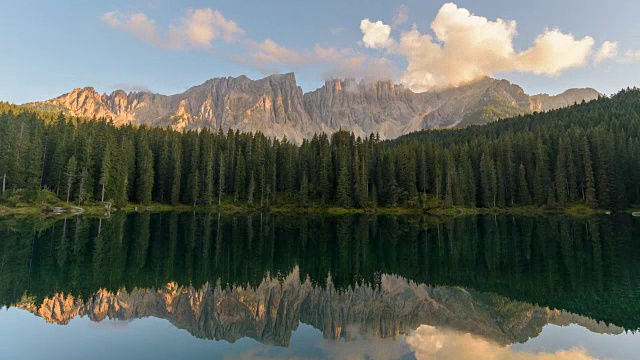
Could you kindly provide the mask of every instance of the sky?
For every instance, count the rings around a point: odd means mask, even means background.
[[[459,0],[452,2],[417,0],[395,1],[369,0],[278,1],[204,0],[54,1],[6,0],[0,12],[0,100],[19,104],[56,97],[77,87],[92,86],[99,92],[148,90],[164,94],[180,93],[211,78],[246,75],[255,80],[274,73],[296,72],[297,82],[307,92],[322,86],[326,78],[392,79],[418,92],[459,85],[483,76],[503,78],[520,85],[529,94],[543,93],[556,94],[573,87],[592,87],[605,94],[612,94],[625,87],[640,85],[640,5],[637,1],[539,0],[535,2]]]

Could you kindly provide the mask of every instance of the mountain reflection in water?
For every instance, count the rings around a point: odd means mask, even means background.
[[[640,245],[640,222],[628,217],[603,218],[580,221],[557,217],[476,216],[440,221],[421,217],[287,217],[283,216],[221,217],[209,213],[188,214],[184,213],[117,215],[107,219],[74,218],[60,221],[19,219],[0,219],[0,303],[29,311],[49,322],[66,325],[79,315],[98,322],[107,319],[128,320],[150,317],[163,319],[199,338],[235,342],[248,337],[264,344],[291,347],[292,335],[303,323],[319,330],[325,339],[355,342],[400,338],[403,351],[410,349],[415,357],[444,356],[459,357],[479,350],[510,358],[517,354],[505,345],[523,343],[538,336],[546,325],[579,325],[595,333],[619,334],[640,328]],[[559,358],[588,358],[586,351],[570,350],[554,354]]]

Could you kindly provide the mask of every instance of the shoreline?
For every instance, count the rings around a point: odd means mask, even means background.
[[[0,217],[17,215],[47,217],[88,216],[98,216],[119,213],[138,213],[185,212],[210,212],[226,214],[248,214],[261,212],[277,214],[302,215],[383,215],[421,215],[437,217],[451,217],[477,215],[516,215],[523,216],[564,215],[579,218],[610,214],[607,210],[599,209],[592,209],[580,204],[565,208],[552,209],[535,206],[525,206],[505,208],[464,208],[458,207],[425,209],[421,208],[389,207],[353,208],[311,206],[305,207],[291,205],[279,206],[272,206],[265,208],[254,207],[225,203],[221,207],[201,205],[193,206],[181,204],[173,205],[153,203],[149,205],[131,204],[119,209],[113,208],[109,211],[103,203],[94,203],[89,205],[78,206],[67,204],[58,204],[54,206],[47,204],[43,206],[29,206],[13,207],[0,205]],[[631,214],[640,210],[634,208],[615,212]]]

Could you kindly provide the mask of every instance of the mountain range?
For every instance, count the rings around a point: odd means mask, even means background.
[[[297,143],[320,132],[331,133],[341,129],[352,131],[358,136],[366,136],[377,132],[382,139],[390,139],[415,131],[427,129],[464,127],[472,125],[481,125],[499,119],[537,111],[546,111],[597,98],[600,94],[592,88],[570,89],[558,95],[529,95],[519,86],[506,81],[486,77],[458,87],[419,93],[390,81],[357,81],[353,79],[328,79],[323,86],[314,91],[303,93],[293,73],[272,75],[255,81],[245,76],[211,79],[180,94],[162,95],[145,91],[127,93],[121,90],[101,95],[92,87],[79,88],[50,100],[24,104],[37,110],[60,111],[69,115],[85,117],[109,118],[117,125],[131,124],[170,127],[175,130],[232,129],[244,132],[261,132],[270,137],[286,138]]]

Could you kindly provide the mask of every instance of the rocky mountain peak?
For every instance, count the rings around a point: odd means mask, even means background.
[[[40,109],[62,111],[71,115],[94,118],[109,118],[119,125],[131,123],[170,127],[176,130],[231,129],[249,132],[261,132],[270,137],[285,137],[297,143],[320,132],[333,132],[343,128],[352,131],[359,137],[378,132],[381,138],[392,138],[414,131],[426,129],[458,127],[486,123],[504,117],[535,111],[546,111],[597,98],[600,94],[592,89],[571,89],[559,95],[551,96],[545,94],[530,96],[518,85],[488,77],[453,88],[435,90],[424,93],[416,93],[390,80],[371,81],[335,78],[326,80],[324,86],[305,94],[298,85],[294,73],[272,75],[255,81],[245,76],[211,79],[182,93],[168,96],[143,92],[126,93],[123,89],[101,95],[92,87],[78,88],[57,98],[27,105]]]

